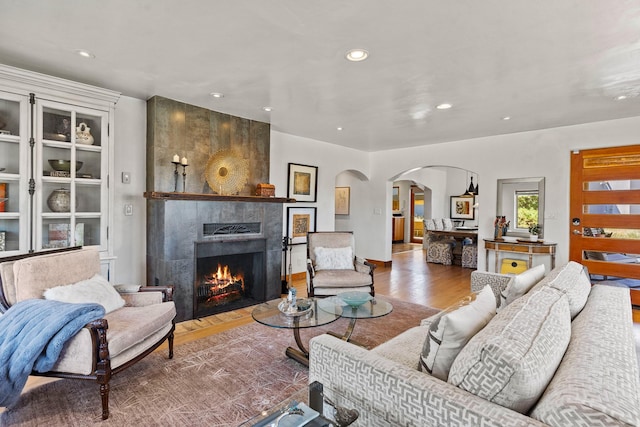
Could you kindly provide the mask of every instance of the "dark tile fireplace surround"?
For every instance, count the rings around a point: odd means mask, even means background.
[[[180,193],[162,193],[153,192],[144,194],[147,198],[147,281],[149,286],[171,284],[176,287],[175,300],[178,314],[176,320],[180,321],[237,308],[280,297],[281,287],[282,240],[282,204],[292,200],[280,198],[266,198],[246,196],[226,196]],[[198,302],[203,299],[198,295],[197,266],[199,257],[224,256],[226,250],[234,258],[240,257],[239,253],[245,250],[256,254],[253,258],[259,262],[253,268],[256,272],[250,276],[261,283],[255,284],[247,299],[212,308],[197,308]],[[213,226],[222,229],[219,233],[211,230]]]

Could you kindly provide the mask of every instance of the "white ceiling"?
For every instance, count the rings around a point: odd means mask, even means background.
[[[30,0],[0,0],[0,63],[11,65],[116,90],[128,96],[144,99],[159,95],[218,111],[270,123],[274,130],[369,151],[375,151],[640,115],[640,1],[610,0],[395,0],[251,0],[76,0],[54,1]],[[361,47],[371,52],[368,61],[350,64],[343,58],[348,49]],[[91,51],[96,57],[88,60],[75,54],[77,48]],[[453,104],[450,110],[436,110],[435,105],[445,102]],[[224,92],[225,98],[213,99],[209,93]],[[270,114],[261,109],[268,105],[274,109]],[[626,100],[616,101],[618,95],[628,95]]]

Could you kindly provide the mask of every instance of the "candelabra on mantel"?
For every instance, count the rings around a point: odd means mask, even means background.
[[[183,175],[183,193],[186,192],[186,167],[188,166],[188,162],[186,157],[179,158],[178,154],[174,154],[173,158],[171,163],[175,165],[174,174],[174,192],[178,192],[177,187],[179,178],[178,165],[181,165],[183,168],[182,177]]]
[[[174,192],[177,192],[178,178],[179,177],[178,166],[180,163],[179,161],[175,161],[175,160],[170,163],[173,163],[175,167],[174,174]]]
[[[184,163],[182,164],[183,170],[183,174],[182,172],[183,180],[183,193],[186,192],[186,167],[189,165]]]

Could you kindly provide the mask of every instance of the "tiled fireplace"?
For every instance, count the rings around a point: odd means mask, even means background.
[[[147,242],[147,285],[174,285],[178,321],[225,311],[279,297],[281,285],[283,203],[296,202],[285,198],[255,197],[257,184],[269,182],[270,148],[270,124],[232,116],[155,95],[147,101]],[[208,182],[204,176],[217,177],[224,181],[233,178],[243,185],[240,190],[226,191]],[[171,162],[175,155],[188,158],[188,168],[179,169]],[[213,168],[223,160],[227,163],[219,169]],[[241,173],[246,162],[246,177]],[[187,175],[179,177],[181,171]]]
[[[173,284],[176,288],[175,298],[178,314],[176,320],[180,321],[205,316],[280,297],[281,288],[282,238],[282,205],[287,199],[234,196],[222,196],[184,193],[154,193],[147,193],[147,280],[149,286]]]

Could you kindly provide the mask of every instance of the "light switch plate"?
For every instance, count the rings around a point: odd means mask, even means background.
[[[127,216],[132,216],[133,214],[133,205],[131,204],[125,204],[124,207],[124,215]]]
[[[122,172],[122,183],[127,184],[129,184],[131,179],[131,174],[128,172]]]

